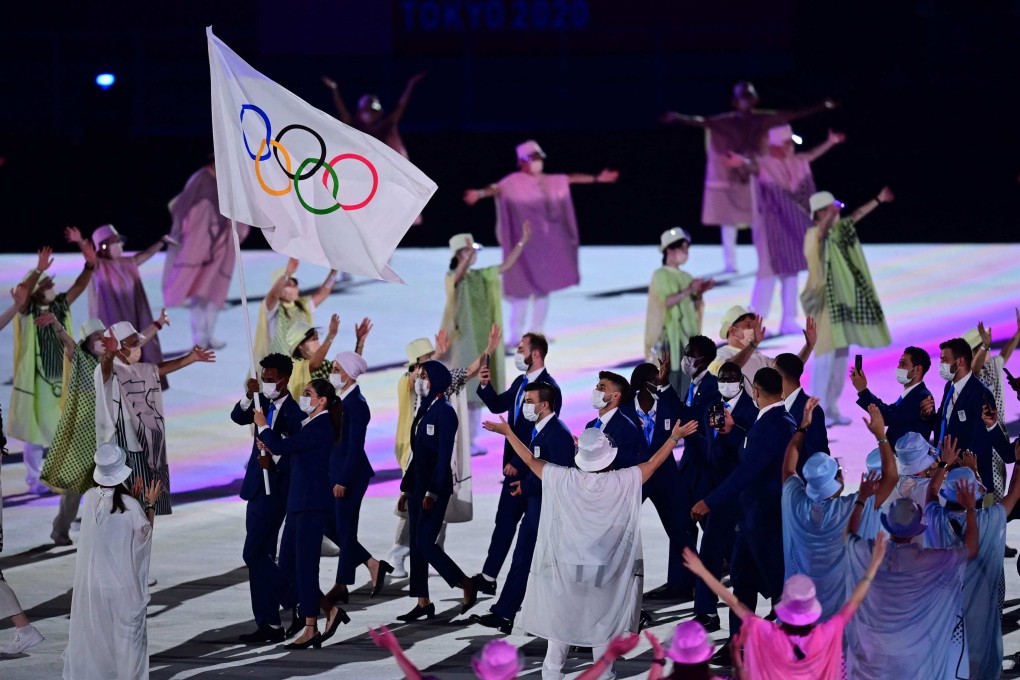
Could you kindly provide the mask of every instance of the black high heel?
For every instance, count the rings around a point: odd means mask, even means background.
[[[304,642],[299,643],[297,642],[291,643],[284,645],[284,649],[294,650],[298,650],[310,648],[320,649],[323,639],[322,635],[317,631],[313,636]],[[315,627],[313,626],[304,626],[307,627]]]
[[[341,623],[345,625],[350,623],[351,619],[344,609],[336,607],[338,611],[331,624],[327,620],[327,626],[321,636],[321,642],[324,642],[333,636]]]
[[[294,607],[292,610],[292,621],[290,626],[286,629],[285,638],[289,638],[299,633],[305,625],[303,622],[303,618],[298,616],[298,608]]]
[[[394,571],[394,567],[385,561],[381,560],[379,562],[377,577],[377,582],[373,584],[373,586],[370,597],[375,597],[383,588],[385,586],[386,576]]]
[[[424,617],[430,620],[435,617],[435,607],[434,603],[430,603],[423,607],[417,604],[409,613],[396,617],[399,620],[405,622],[412,622]]]

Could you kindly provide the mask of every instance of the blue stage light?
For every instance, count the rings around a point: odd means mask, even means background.
[[[115,76],[111,73],[101,73],[96,76],[95,81],[100,88],[104,90],[109,89],[115,82]]]

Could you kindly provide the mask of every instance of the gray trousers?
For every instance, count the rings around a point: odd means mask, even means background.
[[[73,490],[67,490],[62,493],[57,514],[53,520],[51,537],[54,541],[61,537],[68,538],[71,525],[76,518],[82,495]]]

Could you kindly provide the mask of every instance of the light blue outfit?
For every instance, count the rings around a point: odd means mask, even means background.
[[[881,508],[876,509],[874,496],[865,499],[857,532],[860,537],[871,540],[875,539],[880,531],[884,532],[880,519]],[[881,460],[879,448],[875,448],[867,457],[866,466],[868,472],[876,471],[881,473]]]
[[[845,630],[847,672],[849,680],[904,680],[908,678],[923,678],[927,680],[955,680],[969,678],[969,663],[965,644],[962,611],[964,573],[968,560],[966,548],[927,549],[915,544],[898,544],[890,542],[887,553],[861,606]],[[847,539],[846,547],[848,588],[857,585],[870,564],[874,542],[852,534]]]
[[[970,664],[970,678],[978,680],[995,680],[1001,677],[1003,652],[1001,616],[1005,590],[1003,559],[1006,537],[1006,513],[1002,505],[996,504],[990,507],[978,509],[979,543],[978,556],[967,564],[963,588],[963,610]],[[950,510],[932,501],[924,508],[927,527],[924,536],[926,545],[935,548],[955,548],[963,545],[962,536],[966,526],[966,512],[961,510]]]
[[[785,565],[785,580],[796,574],[808,575],[815,584],[818,599],[822,606],[820,622],[826,620],[839,611],[847,599],[846,563],[844,553],[844,537],[848,521],[857,499],[857,493],[850,494],[817,502],[807,496],[805,482],[794,474],[784,482],[782,500],[783,542]]]

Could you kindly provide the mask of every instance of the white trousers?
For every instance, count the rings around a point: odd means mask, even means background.
[[[782,310],[782,318],[779,331],[783,334],[797,333],[800,329],[797,323],[798,301],[797,275],[788,276],[768,276],[756,278],[752,293],[751,309],[767,321],[770,312],[776,284],[781,282]]]
[[[839,348],[832,352],[815,355],[812,377],[812,394],[819,398],[820,405],[824,411],[827,419],[834,419],[840,416],[838,402],[847,377],[848,366],[849,348]]]
[[[564,676],[562,670],[567,658],[570,646],[569,644],[548,640],[546,655],[542,667],[542,680],[561,680]],[[593,661],[598,661],[604,654],[608,645],[600,645],[592,648],[592,655]],[[600,680],[612,680],[617,677],[613,666],[600,676]]]
[[[468,431],[470,439],[470,446],[472,454],[474,454],[476,447],[475,443],[478,435],[481,429],[482,415],[482,405],[468,405]]]
[[[48,447],[43,447],[25,441],[23,451],[23,459],[26,470],[25,480],[31,493],[39,490],[40,484],[39,480],[43,464],[44,458],[48,451]]]
[[[729,272],[737,272],[737,257],[738,225],[722,225],[720,226],[723,257],[724,271]]]
[[[511,306],[509,335],[504,334],[504,342],[511,342],[516,344],[525,332],[543,332],[548,311],[549,295],[542,295],[525,298],[507,298]],[[526,318],[529,300],[531,304],[531,316],[530,325],[526,325]]]
[[[190,304],[190,317],[193,340],[193,344],[205,348],[210,347],[214,341],[214,330],[219,312],[219,308],[215,304],[195,297]]]

